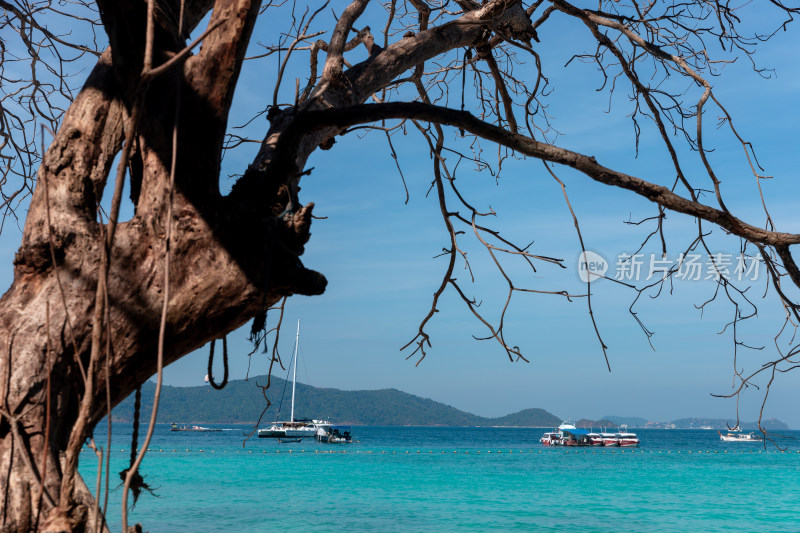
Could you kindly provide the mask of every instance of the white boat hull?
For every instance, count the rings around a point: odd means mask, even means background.
[[[293,427],[289,427],[277,425],[274,425],[258,431],[258,438],[275,438],[279,439],[288,438],[313,438],[316,431],[314,427],[307,426]]]
[[[747,434],[733,433],[729,433],[726,435],[720,434],[720,440],[726,442],[763,442],[762,438],[757,436],[752,433]]]

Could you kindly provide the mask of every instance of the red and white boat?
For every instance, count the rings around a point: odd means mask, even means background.
[[[588,432],[587,436],[592,446],[603,446],[603,438],[602,434],[593,432]]]
[[[603,432],[601,435],[603,446],[619,446],[619,441],[617,435],[614,433]]]
[[[620,447],[636,447],[639,445],[639,441],[638,436],[634,433],[629,432],[626,425],[621,425],[620,430],[616,435]]]

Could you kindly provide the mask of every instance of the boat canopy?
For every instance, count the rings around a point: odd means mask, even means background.
[[[581,429],[575,428],[577,429],[567,429],[561,430],[565,433],[569,433],[573,435],[584,435],[588,434],[588,430],[586,429]]]

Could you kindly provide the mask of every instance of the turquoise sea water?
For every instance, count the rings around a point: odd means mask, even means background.
[[[280,444],[270,439],[252,438],[242,447],[244,427],[215,425],[233,430],[211,433],[171,433],[166,424],[158,426],[141,470],[148,484],[157,488],[158,498],[144,495],[129,516],[129,522],[139,522],[151,533],[182,531],[317,531],[335,528],[353,531],[544,531],[620,529],[631,531],[800,531],[800,431],[783,432],[793,438],[766,444],[721,442],[715,430],[636,430],[642,442],[638,449],[602,448],[543,448],[538,441],[544,429],[516,428],[451,428],[353,427],[356,443],[344,446],[309,442]],[[121,491],[116,473],[127,466],[131,427],[116,425],[112,445],[112,481],[108,516],[112,530],[119,530]],[[81,474],[94,491],[96,468],[95,454],[87,450],[82,455]]]

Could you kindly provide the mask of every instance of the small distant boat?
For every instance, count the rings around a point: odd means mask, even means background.
[[[561,433],[557,431],[549,432],[544,433],[542,437],[540,438],[540,442],[545,446],[555,446],[560,445]]]
[[[763,442],[763,437],[755,435],[754,433],[742,433],[740,428],[737,424],[737,426],[728,431],[728,433],[724,435],[719,431],[718,432],[720,436],[720,440],[726,442]]]
[[[220,432],[223,430],[221,429],[204,427],[195,425],[190,426],[185,424],[172,423],[169,431],[180,431],[203,432]]]
[[[352,443],[353,441],[351,434],[351,427],[344,425],[334,425],[327,421],[322,421],[314,420],[313,422],[316,428],[315,439],[319,442],[335,444],[343,444]]]

